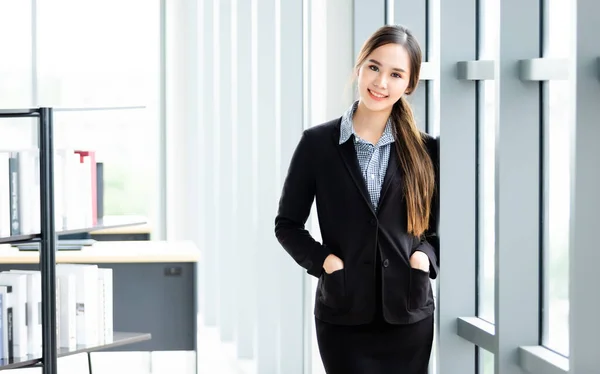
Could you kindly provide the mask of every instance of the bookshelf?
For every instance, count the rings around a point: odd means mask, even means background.
[[[42,351],[41,356],[29,355],[18,358],[0,358],[0,370],[4,370],[28,367],[42,367],[42,374],[57,374],[57,358],[80,353],[88,353],[88,360],[90,352],[131,344],[150,339],[152,335],[145,333],[134,333],[114,332],[112,340],[104,344],[84,345],[79,345],[74,349],[59,349],[57,339],[56,292],[56,262],[57,236],[62,235],[91,232],[101,229],[137,225],[145,222],[106,222],[99,221],[97,226],[61,231],[55,231],[54,183],[53,178],[54,161],[53,130],[53,108],[45,107],[38,108],[12,109],[0,109],[0,118],[36,118],[38,123],[39,155],[39,165],[41,228],[39,233],[1,237],[0,243],[8,244],[30,242],[35,241],[40,243],[39,258],[39,269],[41,276],[41,297]],[[57,109],[57,111],[80,110],[93,110],[94,108],[80,108],[68,109]],[[128,108],[110,108],[109,109],[128,109]]]

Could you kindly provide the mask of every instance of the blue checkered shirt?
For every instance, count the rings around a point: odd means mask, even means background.
[[[391,145],[394,141],[391,119],[388,119],[386,126],[382,135],[378,142],[374,145],[367,141],[362,139],[355,133],[353,125],[353,117],[359,101],[355,101],[351,107],[342,115],[339,144],[343,144],[353,136],[358,162],[369,193],[371,201],[375,210],[377,210],[381,189],[387,168],[389,160]]]

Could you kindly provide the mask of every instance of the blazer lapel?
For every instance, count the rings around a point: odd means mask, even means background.
[[[352,138],[342,144],[339,144],[339,123],[338,125],[338,131],[334,132],[334,141],[344,163],[360,193],[374,215],[376,214],[372,203],[371,202],[367,187],[361,172]]]
[[[397,152],[395,148],[395,143],[390,143],[390,152],[388,165],[384,179],[381,189],[380,197],[378,205],[380,206],[379,211],[384,202],[384,200],[396,175],[401,167],[401,166],[398,160],[398,156]]]

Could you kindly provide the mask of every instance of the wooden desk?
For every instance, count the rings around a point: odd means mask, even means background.
[[[144,224],[142,225],[130,226],[115,228],[105,229],[94,231],[89,234],[90,238],[100,241],[146,241],[151,239],[152,227],[148,224]]]
[[[56,251],[56,263],[151,263],[196,262],[200,260],[200,250],[190,241],[98,241],[93,246],[85,247],[81,250],[70,250]],[[20,251],[15,247],[6,244],[0,246],[0,264],[33,264],[39,262],[39,255],[37,251]]]

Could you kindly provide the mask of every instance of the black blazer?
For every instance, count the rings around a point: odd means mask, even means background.
[[[403,172],[392,144],[388,166],[382,187],[378,211],[374,211],[358,162],[352,139],[339,145],[341,118],[305,130],[292,157],[284,184],[275,221],[275,235],[282,246],[296,262],[318,279],[314,312],[316,317],[327,322],[346,325],[367,323],[372,320],[375,311],[376,293],[376,266],[381,266],[383,311],[385,319],[390,323],[403,324],[416,322],[432,314],[434,309],[433,295],[429,278],[436,278],[439,265],[439,241],[437,235],[437,226],[439,207],[439,168],[437,139],[425,135],[427,148],[435,166],[436,184],[429,229],[423,239],[407,234],[407,213],[402,180]],[[322,240],[322,244],[316,241],[304,227],[315,197]],[[417,250],[427,253],[431,264],[429,272],[410,268],[409,257]],[[344,269],[328,274],[322,268],[325,258],[332,252],[344,261]],[[381,264],[376,263],[376,250],[380,250]]]

